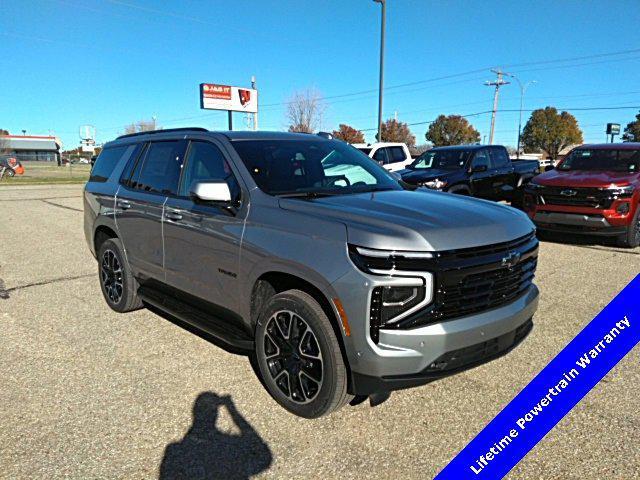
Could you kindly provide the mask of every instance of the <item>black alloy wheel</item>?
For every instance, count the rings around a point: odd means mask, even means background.
[[[274,313],[268,321],[263,338],[265,355],[270,374],[281,392],[293,402],[304,404],[313,400],[317,395],[322,385],[323,375],[323,367],[322,356],[316,336],[306,321],[294,312],[284,310]]]
[[[119,304],[123,294],[123,269],[117,256],[112,250],[108,249],[103,252],[101,263],[101,281],[108,298],[115,304]]]

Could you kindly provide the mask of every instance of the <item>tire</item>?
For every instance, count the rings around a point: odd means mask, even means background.
[[[102,292],[105,299],[110,308],[117,312],[122,313],[128,312],[142,308],[143,304],[137,294],[138,284],[132,274],[129,266],[124,255],[124,250],[121,241],[116,238],[111,238],[102,243],[98,252],[98,273]]]
[[[306,418],[317,418],[335,411],[347,403],[352,398],[347,392],[347,369],[344,363],[338,340],[329,319],[317,301],[307,293],[297,290],[289,290],[273,296],[266,304],[258,319],[256,327],[256,358],[262,382],[271,396],[282,406],[291,413]]]
[[[625,248],[634,248],[640,246],[640,205],[636,206],[636,211],[631,223],[626,233],[621,235],[617,238],[617,242],[618,246]]]
[[[9,168],[8,167],[5,173],[8,177],[14,177],[15,175],[15,171],[13,169]]]

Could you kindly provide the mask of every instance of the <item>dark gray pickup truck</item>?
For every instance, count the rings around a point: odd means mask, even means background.
[[[439,147],[426,151],[405,169],[399,172],[404,182],[437,190],[495,200],[507,200],[516,201],[521,198],[524,185],[540,172],[538,162],[529,160],[510,160],[505,146],[493,145],[459,145],[461,146]]]

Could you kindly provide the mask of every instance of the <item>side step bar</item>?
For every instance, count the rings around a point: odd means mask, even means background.
[[[209,334],[225,344],[235,349],[246,351],[254,351],[254,341],[242,328],[222,319],[169,295],[152,288],[143,286],[139,288],[138,294],[143,301]]]

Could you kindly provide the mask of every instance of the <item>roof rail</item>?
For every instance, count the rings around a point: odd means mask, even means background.
[[[202,132],[208,132],[209,130],[205,128],[199,127],[183,127],[181,128],[176,128],[147,131],[125,134],[117,137],[117,139],[127,138],[136,136],[152,134],[167,133],[178,132],[182,131],[187,132],[191,131]]]

